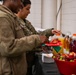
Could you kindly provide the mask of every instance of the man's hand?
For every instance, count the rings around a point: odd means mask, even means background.
[[[42,35],[40,35],[41,44],[42,43],[48,42],[48,38],[46,36]]]

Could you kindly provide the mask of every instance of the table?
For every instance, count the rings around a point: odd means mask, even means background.
[[[59,71],[55,62],[49,63],[43,63],[41,57],[41,55],[38,55],[38,59],[36,61],[36,67],[35,65],[36,71],[34,75],[60,75]]]

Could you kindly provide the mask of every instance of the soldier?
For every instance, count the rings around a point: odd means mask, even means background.
[[[24,8],[18,12],[18,14],[16,14],[18,16],[18,18],[21,23],[25,36],[33,35],[33,34],[44,35],[48,38],[49,36],[53,36],[55,33],[61,33],[58,30],[53,30],[52,28],[48,29],[42,32],[37,32],[31,23],[31,22],[30,22],[26,19],[27,17],[30,14],[31,2],[30,0],[23,0],[23,5],[24,5]],[[34,51],[27,51],[26,56],[27,57],[27,63],[28,63],[28,71],[27,71],[27,75],[32,75],[32,66],[36,63],[34,63],[35,62],[35,52]],[[36,75],[38,74],[38,75],[42,75],[42,72],[40,72],[40,74],[39,74],[39,72]],[[38,48],[32,49],[35,50],[35,51],[38,50]],[[31,48],[30,48],[31,49]],[[41,68],[40,68],[41,69]],[[41,70],[40,70],[41,71]]]
[[[3,4],[1,5],[0,6],[0,75],[26,75],[27,68],[26,57],[26,53],[24,53],[28,50],[29,51],[34,49],[34,48],[39,46],[47,40],[46,36],[42,36],[36,35],[25,36],[24,30],[23,29],[17,18],[17,16],[13,13],[16,13],[23,8],[23,4],[22,4],[21,0],[3,0]]]

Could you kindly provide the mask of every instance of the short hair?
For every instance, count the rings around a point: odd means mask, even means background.
[[[26,6],[27,4],[31,4],[31,1],[29,0],[22,0],[23,5]]]

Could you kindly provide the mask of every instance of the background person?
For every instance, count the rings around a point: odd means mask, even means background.
[[[30,15],[31,1],[29,0],[23,0],[23,5],[24,5],[23,9],[18,12],[19,13],[15,15],[17,15],[20,22],[22,26],[23,30],[25,34],[25,36],[34,35],[32,34],[44,35],[48,38],[50,37],[48,36],[52,36],[57,33],[60,33],[60,31],[56,30],[54,30],[51,28],[39,33],[37,32],[31,23],[32,22],[30,22],[26,19],[28,15],[29,13]],[[26,55],[27,59],[28,67],[27,75],[32,75],[32,67],[35,63],[34,64],[35,60],[35,52],[33,51],[27,51]],[[37,75],[42,75],[42,72],[37,72],[36,75],[39,74]],[[41,71],[41,67],[40,66],[39,63],[38,65],[40,68],[39,67],[40,70],[38,71]],[[35,51],[39,49],[37,48],[35,48]],[[38,63],[38,61],[36,62]],[[31,48],[30,47],[30,49],[31,49]],[[33,48],[33,50],[34,50],[34,49]],[[36,59],[37,61],[37,58]]]
[[[21,25],[20,24],[18,20],[16,15],[13,13],[16,13],[23,8],[23,4],[22,4],[21,0],[3,0],[3,4],[1,5],[0,6],[0,75],[26,75],[27,67],[26,58],[26,54],[24,53],[28,50],[30,50],[34,49],[34,48],[39,46],[47,40],[47,38],[45,36],[33,35],[26,37]]]

